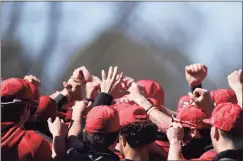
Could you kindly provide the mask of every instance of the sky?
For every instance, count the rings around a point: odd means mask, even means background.
[[[136,25],[145,33],[154,32],[162,37],[164,41],[173,44],[174,38],[172,34],[173,25],[179,25],[190,34],[194,38],[190,45],[185,48],[187,57],[193,62],[201,62],[211,67],[210,79],[214,80],[215,74],[218,78],[222,78],[221,72],[226,66],[231,70],[241,66],[242,62],[241,56],[242,50],[242,7],[241,2],[142,2],[135,12],[136,18],[131,21],[131,29],[130,35],[136,38]],[[58,76],[60,69],[67,65],[67,60],[76,49],[85,46],[91,42],[107,29],[115,22],[116,16],[119,13],[116,6],[117,2],[60,2],[62,10],[62,17],[58,31],[58,41],[53,54],[48,60],[46,67],[46,72],[51,84],[56,82],[51,79],[53,75]],[[34,59],[38,56],[47,32],[48,2],[25,2],[20,24],[17,29],[16,37],[23,43],[27,52],[28,56]],[[8,25],[9,11],[11,7],[11,2],[6,3],[2,5],[1,24],[1,33],[5,31]],[[200,19],[197,19],[196,15],[200,15]],[[143,27],[141,22],[147,26]]]

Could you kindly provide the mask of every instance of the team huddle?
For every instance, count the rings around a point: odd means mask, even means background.
[[[23,78],[10,78],[1,80],[1,148],[3,161],[47,161],[51,160],[78,161],[154,161],[177,160],[193,160],[220,161],[226,160],[243,161],[243,131],[242,86],[243,81],[242,70],[236,70],[229,74],[227,78],[230,89],[225,88],[209,91],[203,85],[203,81],[207,77],[208,68],[202,64],[192,64],[185,67],[185,75],[190,92],[173,101],[179,102],[175,112],[164,105],[166,94],[162,85],[153,80],[135,80],[118,71],[118,67],[110,67],[108,71],[101,70],[101,78],[94,75],[84,66],[75,69],[69,79],[63,83],[63,89],[55,92],[50,95],[42,95],[38,92],[42,81],[32,75],[28,75]]]

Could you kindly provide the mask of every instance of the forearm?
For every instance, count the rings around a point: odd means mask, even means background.
[[[243,97],[242,93],[242,89],[237,90],[239,91],[235,91],[237,99],[238,104],[242,109],[242,95]]]
[[[79,136],[82,131],[82,129],[81,120],[77,121],[79,120],[75,121],[74,120],[71,124],[70,131],[69,129],[67,142],[68,144],[68,149],[72,148],[77,149],[82,148],[83,144],[82,145],[82,140],[80,140],[78,136]]]
[[[182,156],[182,149],[181,142],[179,141],[171,141],[170,143],[170,147],[168,155],[168,160],[183,160],[184,158]]]
[[[61,91],[59,95],[55,98],[54,99],[55,103],[56,102],[58,109],[58,111],[60,111],[64,105],[68,103],[68,99],[69,95],[68,97],[68,92],[64,90],[62,91]]]
[[[164,113],[158,110],[159,109],[156,109],[152,110],[149,114],[149,118],[153,124],[154,123],[162,132],[166,132],[166,129],[168,129],[170,124],[172,123],[172,121],[171,117],[170,117]]]
[[[81,118],[78,120],[72,120],[72,124],[71,122],[70,127],[68,134],[68,136],[77,136],[81,133],[82,129],[82,122]]]
[[[56,160],[60,160],[59,158],[65,158],[66,154],[66,148],[65,137],[61,136],[53,136],[52,154],[52,158]],[[61,159],[61,160],[65,160],[66,159]]]
[[[166,130],[172,122],[171,116],[169,116],[166,114],[162,112],[157,109],[154,109],[148,113],[149,117],[149,118],[153,124],[154,123],[161,131],[165,132],[165,128]],[[146,98],[142,98],[142,97],[135,101],[139,104],[139,105],[143,107],[145,110],[146,111],[148,112],[148,110],[152,105]]]
[[[95,100],[93,104],[93,107],[103,105],[111,105],[113,100],[113,99],[112,95],[105,93],[100,93]]]
[[[169,108],[162,106],[162,108],[161,112],[165,113],[167,116],[171,117],[172,115],[176,115],[176,112],[169,109]]]

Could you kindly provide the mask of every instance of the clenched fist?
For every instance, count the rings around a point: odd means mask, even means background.
[[[24,81],[25,80],[33,84],[38,88],[41,84],[40,80],[36,77],[32,75],[27,75],[24,77]]]
[[[203,64],[192,64],[190,65],[185,67],[185,73],[186,79],[188,83],[189,86],[192,87],[200,85],[207,75],[207,67]]]
[[[199,108],[203,109],[206,113],[206,114],[210,116],[214,106],[213,101],[211,97],[210,92],[209,92],[205,89],[200,88],[196,88],[193,92],[194,93],[189,93],[190,98]]]
[[[242,91],[242,85],[243,81],[242,70],[237,70],[239,71],[235,71],[231,73],[228,77],[228,82],[230,87],[235,91]]]
[[[184,137],[184,130],[181,124],[173,122],[169,129],[167,131],[167,137],[170,143],[172,143],[174,141],[182,141]]]
[[[92,76],[85,66],[81,66],[83,67],[80,67],[74,70],[72,77],[72,78],[80,80],[80,83],[81,81],[83,85],[84,84],[89,81],[92,80]]]

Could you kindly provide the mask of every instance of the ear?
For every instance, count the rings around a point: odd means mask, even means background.
[[[190,130],[190,134],[192,138],[195,138],[198,134],[197,135],[197,130],[195,128],[191,128]]]
[[[212,132],[212,137],[216,140],[218,141],[219,139],[219,134],[220,136],[219,131],[219,129],[215,128],[217,127],[212,127],[212,129],[211,129],[213,133]]]

